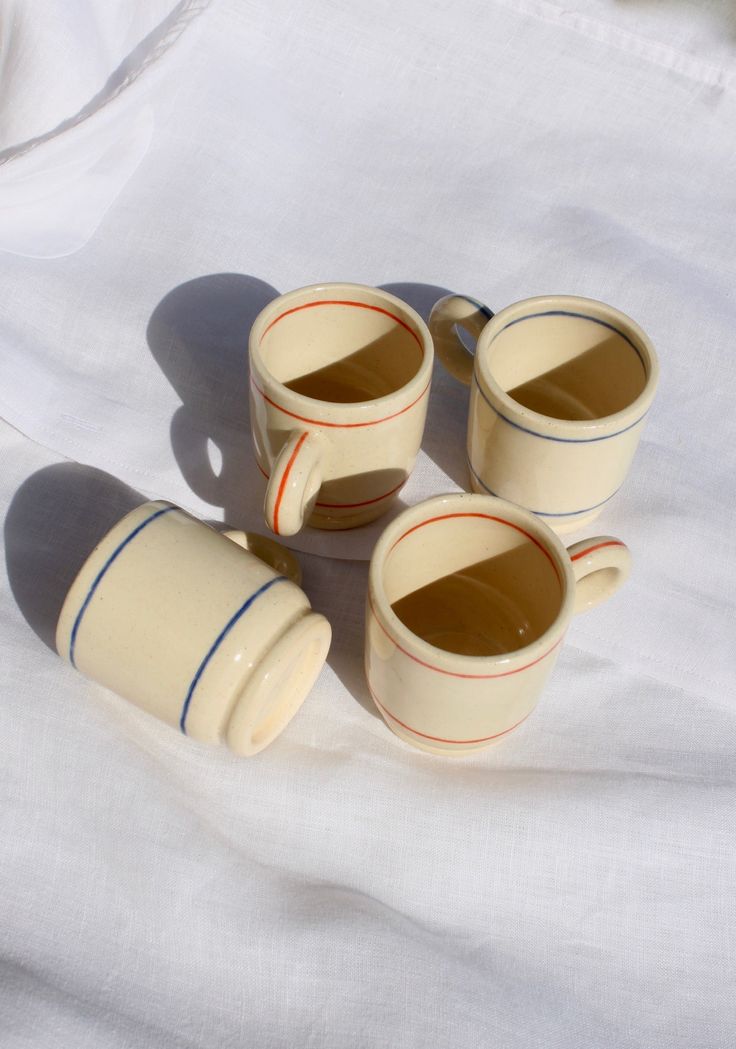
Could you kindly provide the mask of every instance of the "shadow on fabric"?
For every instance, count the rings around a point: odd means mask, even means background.
[[[364,626],[369,561],[332,560],[328,572],[319,569],[321,560],[317,555],[302,556],[303,582],[314,610],[324,615],[330,622],[333,631],[332,642],[327,658],[327,662],[344,687],[349,696],[374,717],[381,718],[368,689],[364,671]],[[335,593],[339,594],[339,615],[335,612]]]
[[[98,469],[71,463],[62,463],[47,467],[30,476],[17,491],[10,505],[4,527],[7,570],[12,593],[25,619],[43,642],[54,651],[56,626],[64,599],[82,565],[99,541],[129,511],[146,501],[146,497]]]
[[[226,521],[236,526],[253,518],[253,502],[262,505],[266,484],[256,468],[250,432],[248,370],[248,334],[255,319],[264,306],[279,294],[274,287],[254,277],[231,273],[218,273],[197,278],[175,287],[157,305],[148,323],[147,338],[151,353],[183,403],[171,419],[170,436],[173,452],[184,479],[194,493],[209,504],[223,508]]]

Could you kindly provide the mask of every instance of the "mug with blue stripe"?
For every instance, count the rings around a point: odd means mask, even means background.
[[[597,516],[622,485],[626,478],[655,394],[659,370],[655,350],[648,336],[633,320],[615,308],[595,300],[569,295],[540,296],[516,302],[495,314],[473,298],[451,294],[435,303],[429,322],[437,353],[452,374],[471,387],[467,442],[470,483],[473,492],[504,497],[543,518],[555,531],[562,532],[585,525]],[[463,329],[477,340],[473,354],[460,335]]]
[[[314,611],[299,584],[299,566],[291,554],[274,541],[240,532],[220,533],[169,502],[145,502],[119,521],[90,554],[66,595],[57,626],[57,652],[82,673],[192,738],[208,743],[225,743],[235,754],[250,755],[262,750],[284,729],[308,694],[325,661],[331,638],[329,622]]]

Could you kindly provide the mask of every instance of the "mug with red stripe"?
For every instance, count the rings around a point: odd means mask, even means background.
[[[514,501],[538,515],[560,533],[591,522],[623,484],[638,445],[658,382],[658,364],[654,347],[645,332],[628,316],[606,303],[570,295],[541,296],[519,301],[495,314],[471,297],[452,295],[437,302],[428,321],[438,354],[452,374],[470,386],[467,452],[471,489]],[[467,330],[477,341],[473,355],[459,337],[458,328]]]
[[[372,697],[390,728],[403,740],[425,751],[448,755],[476,751],[501,740],[528,718],[556,661],[572,614],[592,607],[616,592],[631,570],[629,549],[617,539],[603,535],[566,546],[542,520],[515,504],[489,496],[465,493],[435,497],[409,508],[387,526],[371,558],[366,619],[365,670]]]
[[[294,535],[305,523],[325,529],[344,529],[367,523],[385,512],[410,474],[420,446],[425,422],[433,360],[433,344],[427,326],[412,308],[391,293],[362,285],[333,283],[310,286],[279,296],[258,315],[250,334],[251,424],[257,462],[268,481],[265,502],[265,521],[276,535]]]

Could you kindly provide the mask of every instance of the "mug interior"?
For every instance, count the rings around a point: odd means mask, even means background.
[[[266,324],[260,337],[259,352],[270,373],[281,383],[302,396],[333,403],[355,403],[383,397],[403,388],[419,372],[425,356],[424,339],[411,312],[376,290],[352,286],[348,289],[308,289],[283,301]]]
[[[520,405],[544,416],[566,420],[587,420],[603,418],[624,410],[643,393],[649,377],[648,356],[639,336],[616,320],[596,315],[591,306],[590,312],[573,308],[543,309],[538,304],[529,306],[528,312],[509,320],[493,337],[487,348],[489,369],[495,381],[506,394]]]
[[[428,519],[402,533],[384,560],[382,581],[385,595],[395,614],[412,633],[440,650],[470,656],[493,656],[516,651],[534,642],[550,628],[561,611],[565,594],[562,574],[554,558],[543,542],[515,522],[485,512],[449,513]]]

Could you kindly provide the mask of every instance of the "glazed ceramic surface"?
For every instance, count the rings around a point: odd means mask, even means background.
[[[572,614],[606,599],[623,583],[631,567],[628,549],[618,540],[604,535],[577,543],[567,549],[542,520],[514,504],[484,495],[462,494],[436,497],[408,509],[387,527],[376,547],[370,567],[366,622],[365,669],[372,696],[389,727],[409,744],[434,753],[457,754],[484,748],[501,739],[528,718],[552,669]]]
[[[323,664],[332,634],[325,618],[313,612],[305,593],[283,573],[294,574],[294,558],[271,540],[255,547],[260,557],[241,547],[247,541],[243,533],[221,534],[168,502],[149,502],[133,510],[106,535],[86,561],[67,595],[58,623],[56,639],[59,654],[86,675],[188,735],[208,743],[224,742],[238,754],[253,754],[267,745],[285,726],[304,700]]]
[[[641,328],[621,312],[601,302],[573,296],[547,296],[523,300],[494,315],[479,302],[460,296],[449,296],[437,302],[429,322],[438,353],[453,374],[471,386],[467,448],[472,490],[506,498],[543,517],[554,530],[565,531],[593,520],[625,480],[658,384],[658,364],[653,346]],[[466,328],[477,340],[474,360],[458,337],[457,326]]]
[[[251,381],[251,425],[258,467],[269,478],[265,504],[265,519],[275,534],[294,535],[305,523],[322,528],[350,528],[372,520],[384,513],[410,473],[420,446],[425,421],[433,359],[433,345],[427,327],[417,313],[395,296],[380,290],[356,284],[321,284],[291,292],[270,303],[256,319],[249,338]]]

